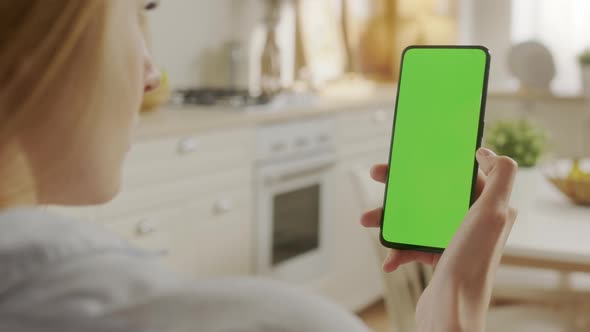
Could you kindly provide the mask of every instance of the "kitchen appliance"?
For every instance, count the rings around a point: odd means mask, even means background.
[[[227,77],[226,82],[228,87],[237,90],[247,90],[249,86],[249,69],[248,67],[249,61],[247,48],[244,43],[236,39],[237,40],[231,40],[223,45],[223,55],[225,59],[225,64]]]
[[[328,267],[327,230],[331,219],[330,214],[333,209],[333,177],[336,160],[333,132],[334,125],[331,119],[320,119],[307,122],[282,124],[261,128],[257,134],[257,168],[256,175],[257,201],[257,272],[291,282],[304,282],[320,276]]]
[[[263,22],[265,29],[265,40],[260,59],[260,90],[262,94],[269,95],[276,95],[282,90],[281,73],[281,51],[278,45],[277,40],[278,27],[280,20],[280,12],[281,4],[279,0],[266,0],[266,13]]]
[[[182,89],[175,91],[171,101],[177,105],[191,105],[214,106],[243,107],[265,105],[271,102],[272,98],[265,95],[253,96],[248,90],[219,88],[197,88],[193,89]]]

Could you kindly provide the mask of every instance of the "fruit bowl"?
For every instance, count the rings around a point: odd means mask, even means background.
[[[580,205],[590,206],[590,159],[585,159],[581,160],[560,160],[549,163],[544,170],[545,175],[550,182],[573,202]]]

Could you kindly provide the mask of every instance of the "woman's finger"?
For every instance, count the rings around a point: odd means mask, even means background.
[[[387,179],[388,169],[389,171],[389,166],[385,164],[379,164],[381,165],[376,165],[372,167],[370,173],[371,173],[371,177],[376,181],[383,183],[385,183]]]
[[[383,210],[382,208],[377,208],[377,209],[367,212],[361,217],[361,224],[365,227],[380,227],[381,225],[381,221]]]
[[[495,157],[497,157],[496,153],[489,149],[485,148],[481,148],[476,152],[476,157],[480,167],[480,169],[487,177],[492,172],[493,166],[493,161]]]
[[[401,265],[413,262],[417,262],[429,265],[436,265],[438,262],[441,256],[440,254],[431,253],[414,251],[391,250],[388,256],[383,265],[383,272],[390,273],[398,269]]]
[[[476,187],[476,199],[480,197],[485,187],[486,183],[487,177],[481,169],[479,169],[478,172]]]
[[[486,201],[487,206],[496,206],[499,204],[504,207],[507,207],[512,191],[514,179],[518,170],[518,166],[516,162],[508,157],[498,156],[490,150],[486,149],[480,149],[477,153],[477,158],[483,172],[487,175],[486,184],[483,190],[480,199]]]

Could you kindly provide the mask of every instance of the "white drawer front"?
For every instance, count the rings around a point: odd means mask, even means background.
[[[252,129],[239,129],[218,131],[192,136],[175,137],[167,139],[139,142],[134,145],[127,160],[124,171],[124,184],[126,188],[134,188],[150,183],[159,183],[176,179],[180,176],[192,176],[223,169],[234,168],[238,165],[245,165],[250,163],[254,154],[254,134]]]
[[[350,142],[341,146],[339,151],[340,157],[344,159],[353,158],[360,154],[370,153],[374,152],[381,155],[383,160],[388,161],[389,157],[389,153],[391,138],[387,136],[380,136],[375,138],[370,138],[353,142]]]
[[[252,171],[250,167],[241,168],[198,176],[181,176],[169,181],[157,184],[152,184],[134,188],[126,189],[112,202],[101,207],[99,211],[101,221],[111,219],[111,218],[161,206],[166,206],[180,201],[197,200],[203,197],[209,197],[212,191],[217,192],[231,189],[232,188],[251,188],[252,184]]]
[[[352,113],[346,113],[341,115],[338,119],[338,138],[340,144],[345,144],[363,139],[380,136],[387,137],[391,135],[393,123],[394,109],[393,105],[388,109],[385,108],[368,111],[360,111]]]
[[[250,191],[241,189],[212,195],[203,199],[165,208],[148,210],[135,215],[111,220],[106,223],[106,227],[138,246],[162,254],[164,259],[170,266],[184,274],[196,277],[208,276],[249,274],[253,271],[252,264],[253,247],[252,236],[253,229],[252,220],[252,196]]]

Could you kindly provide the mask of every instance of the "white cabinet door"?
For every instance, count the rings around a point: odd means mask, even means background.
[[[391,107],[371,110],[346,113],[339,115],[337,123],[337,138],[340,156],[345,159],[354,158],[361,154],[369,153],[376,150],[388,149],[391,141],[391,134],[393,126],[393,120],[395,112],[393,105]]]
[[[207,197],[196,200],[188,199],[169,206],[147,209],[142,212],[136,212],[128,216],[111,220],[104,225],[125,239],[146,250],[161,254],[165,263],[184,275],[195,278],[215,276],[242,275],[252,274],[253,268],[253,255],[252,192],[245,188],[211,194]]]
[[[166,138],[139,142],[134,147],[126,164],[122,192],[113,201],[98,208],[97,220],[126,239],[141,247],[161,254],[168,265],[190,277],[200,277],[250,274],[253,270],[253,226],[252,221],[254,134],[253,128],[245,127],[205,132],[180,137],[172,135]]]
[[[332,237],[330,251],[330,275],[315,285],[317,291],[328,296],[352,310],[359,310],[376,300],[382,295],[383,289],[381,272],[380,268],[381,264],[378,260],[375,245],[371,238],[370,232],[360,225],[360,218],[363,212],[364,208],[353,173],[357,168],[366,168],[366,177],[369,177],[369,170],[372,165],[378,163],[383,163],[387,161],[387,150],[382,149],[360,155],[353,159],[344,160],[337,168],[335,179],[338,190],[335,198],[337,207],[333,214],[334,218],[330,224]]]
[[[114,218],[127,215],[134,213],[140,213],[146,209],[151,210],[157,207],[165,208],[188,199],[199,199],[210,195],[217,192],[222,192],[234,188],[251,190],[252,186],[252,171],[250,167],[245,166],[241,168],[237,168],[219,172],[190,176],[182,176],[173,180],[157,184],[147,185],[142,187],[127,189],[125,188],[121,194],[111,202],[101,207],[99,211],[101,221],[108,222]]]
[[[134,144],[124,168],[124,187],[128,190],[142,188],[147,185],[158,184],[174,181],[183,178],[216,173],[220,171],[249,166],[252,162],[254,157],[254,128],[234,128],[227,130],[219,130],[192,135],[176,136],[160,139],[142,141]]]

